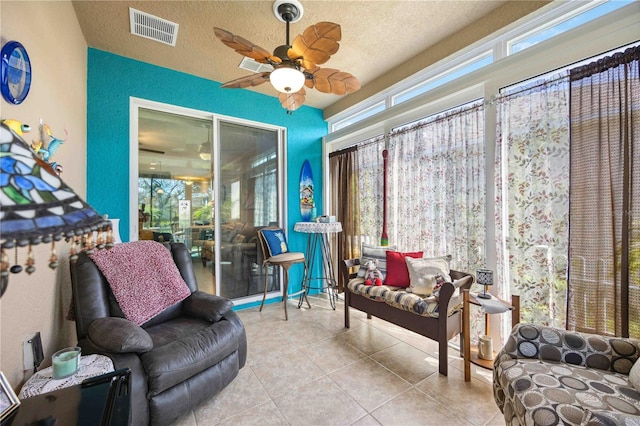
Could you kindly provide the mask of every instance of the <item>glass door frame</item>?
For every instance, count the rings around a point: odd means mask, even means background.
[[[288,222],[286,204],[288,198],[287,189],[287,131],[285,127],[208,112],[134,97],[130,97],[129,164],[130,183],[129,188],[129,220],[128,241],[137,241],[139,233],[138,224],[138,178],[139,174],[138,157],[139,109],[148,109],[191,117],[211,121],[213,137],[212,142],[212,157],[214,172],[214,189],[213,193],[215,212],[214,217],[215,235],[221,235],[220,225],[220,193],[215,189],[220,181],[220,167],[216,167],[220,158],[220,123],[223,122],[257,128],[276,132],[278,139],[277,143],[278,179],[279,194],[278,209],[279,225],[288,230]],[[262,293],[255,295],[233,299],[243,304],[262,300]],[[220,244],[214,244],[214,267],[219,267],[221,258]],[[267,293],[272,297],[282,297],[282,281],[277,290]],[[215,284],[216,294],[220,294],[220,284],[221,274],[215,274]]]
[[[214,165],[214,188],[218,188],[218,184],[222,181],[221,174],[221,167],[216,167],[220,160],[221,138],[221,123],[227,123],[261,129],[275,132],[277,136],[277,154],[278,170],[277,179],[280,196],[278,200],[278,209],[279,225],[286,230],[288,221],[286,213],[287,187],[287,156],[286,143],[287,137],[286,128],[239,118],[217,114],[213,114],[213,145],[212,150]],[[221,194],[217,189],[214,193],[215,213],[215,235],[221,235],[221,215],[219,211],[222,205]],[[262,293],[233,299],[242,304],[254,302],[262,300]],[[279,273],[280,281],[277,291],[267,292],[268,299],[274,296],[283,297],[283,276]],[[215,265],[220,266],[221,259],[220,244],[215,244]],[[220,279],[223,274],[216,274],[216,292],[220,295]]]

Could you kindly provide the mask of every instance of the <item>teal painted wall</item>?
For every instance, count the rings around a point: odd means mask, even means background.
[[[219,89],[220,83],[130,59],[95,49],[89,48],[88,54],[87,111],[87,201],[99,212],[121,220],[120,227],[123,240],[127,242],[130,228],[129,219],[129,112],[130,97],[138,98],[286,127],[288,135],[287,148],[287,195],[288,237],[292,250],[304,251],[306,244],[306,236],[293,231],[293,225],[300,220],[299,201],[299,176],[301,167],[305,159],[309,159],[314,174],[315,192],[322,195],[322,137],[327,134],[327,125],[319,109],[303,106],[290,115],[281,107],[276,97],[267,96],[242,89]],[[290,272],[291,292],[299,290],[302,276],[302,268],[293,267]],[[316,197],[317,211],[323,212],[321,197]]]

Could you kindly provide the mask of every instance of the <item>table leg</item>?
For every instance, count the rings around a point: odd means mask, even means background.
[[[329,241],[327,234],[322,234],[322,248],[323,262],[325,278],[327,281],[327,291],[329,296],[330,302],[332,309],[336,310],[337,288],[337,284],[332,263],[332,259]]]
[[[470,323],[469,300],[469,290],[465,289],[463,292],[463,316],[462,333],[464,353],[464,378],[465,382],[469,382],[471,378],[470,363]]]
[[[329,298],[332,309],[336,310],[337,290],[337,281],[335,278],[335,272],[331,260],[331,251],[328,236],[324,233],[308,233],[307,238],[307,244],[305,256],[308,267],[303,279],[302,288],[303,291],[300,297],[298,307],[302,307],[303,298],[308,292],[311,287],[311,282],[317,280],[323,283],[325,280],[327,283],[326,287]],[[320,276],[314,276],[315,261],[318,245],[320,248],[320,255],[322,255]],[[321,284],[319,289],[324,290],[325,286]]]
[[[490,335],[490,314],[486,313],[485,314],[485,335]]]
[[[301,308],[303,302],[306,298],[310,287],[311,282],[313,279],[313,272],[315,265],[315,256],[317,244],[317,234],[308,233],[307,238],[307,245],[306,250],[305,257],[307,264],[307,268],[304,275],[302,285],[302,289],[298,304],[298,308]],[[307,300],[308,307],[310,305]]]

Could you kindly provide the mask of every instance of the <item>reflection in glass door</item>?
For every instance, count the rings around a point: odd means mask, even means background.
[[[264,290],[265,277],[262,266],[262,256],[257,239],[257,229],[272,224],[283,225],[283,162],[284,129],[259,123],[217,117],[210,113],[137,99],[132,105],[132,129],[133,147],[132,157],[137,156],[138,175],[132,183],[131,220],[136,223],[129,238],[181,242],[190,249],[199,290],[235,299],[259,300]],[[268,270],[268,292],[281,293],[279,269]]]
[[[216,238],[220,253],[219,276],[219,295],[235,299],[264,293],[264,278],[262,264],[262,256],[257,238],[257,229],[272,224],[279,224],[281,220],[280,149],[280,133],[277,129],[254,127],[242,124],[220,121],[218,127],[218,149],[219,161],[217,193],[216,201],[219,205],[219,234]],[[279,270],[269,270],[268,291],[280,291]]]
[[[184,242],[189,248],[200,290],[215,294],[215,283],[213,261],[214,212],[213,205],[213,165],[211,153],[212,141],[212,119],[198,118],[152,109],[138,108],[138,239],[152,239],[158,241]]]

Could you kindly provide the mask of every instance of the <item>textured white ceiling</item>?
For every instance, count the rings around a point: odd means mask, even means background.
[[[214,35],[213,27],[219,27],[241,36],[269,51],[285,42],[285,24],[275,18],[272,1],[83,1],[72,2],[87,43],[91,47],[160,66],[180,71],[223,83],[252,73],[237,67],[243,57],[221,43]],[[335,68],[352,73],[365,85],[414,57],[436,43],[452,35],[507,2],[474,0],[460,1],[325,1],[302,1],[304,13],[300,21],[291,25],[291,39],[311,25],[324,20],[341,24],[342,38],[339,51],[322,67]],[[129,6],[179,24],[177,43],[174,47],[132,35],[129,28]],[[320,93],[315,90],[308,90],[306,105],[323,109],[338,100],[339,96]],[[250,89],[272,96],[278,95],[269,83]]]
[[[485,1],[481,0],[349,1],[302,0],[304,11],[302,19],[291,26],[291,40],[309,26],[322,21],[334,22],[342,26],[340,48],[323,67],[335,68],[349,72],[358,78],[364,88],[346,98],[308,89],[305,104],[322,109],[342,109],[344,103],[356,102],[437,61],[540,7],[549,0]],[[252,74],[238,67],[243,57],[215,38],[213,27],[219,27],[243,37],[269,51],[285,43],[285,25],[274,16],[272,0],[238,1],[165,1],[75,0],[73,6],[88,46],[137,60],[198,76],[221,83]],[[176,121],[160,113],[150,113],[139,120],[140,147],[139,160],[140,173],[163,174],[210,179],[210,163],[199,158],[198,149],[202,143],[207,141],[210,129],[201,123],[193,123],[188,119]],[[129,7],[180,24],[175,47],[130,34]],[[229,90],[253,90],[271,96],[278,95],[269,83],[254,88]]]

